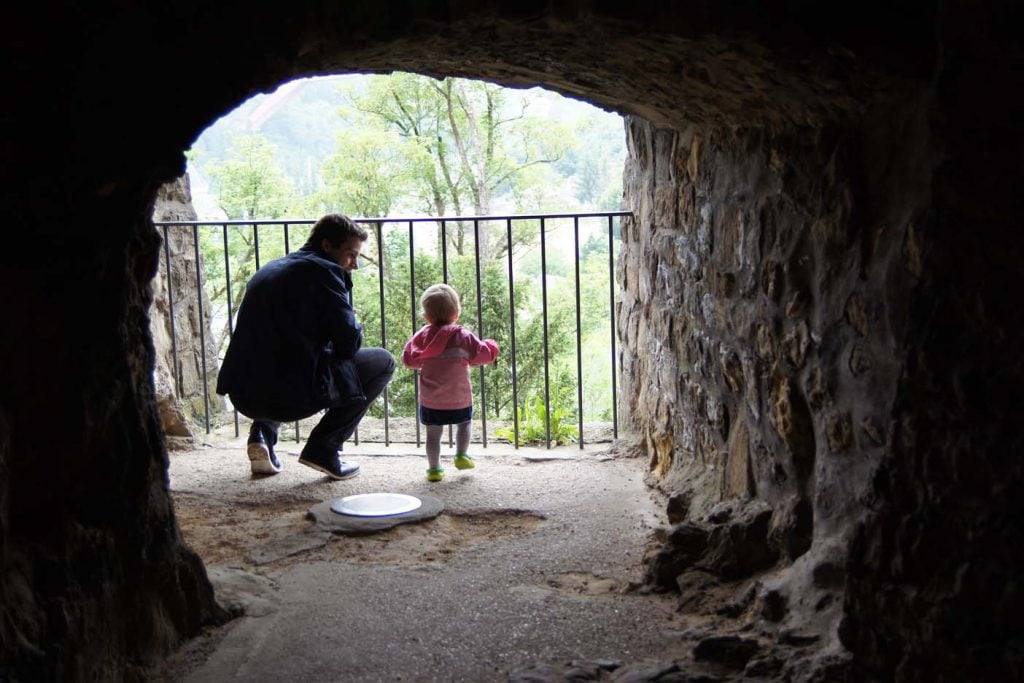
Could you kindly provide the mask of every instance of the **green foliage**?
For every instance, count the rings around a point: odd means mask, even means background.
[[[622,198],[622,162],[625,152],[623,123],[618,117],[606,116],[589,116],[584,114],[577,117],[575,124],[575,132],[578,144],[571,146],[564,157],[555,165],[556,171],[573,180],[573,191],[580,206],[601,210],[617,210],[621,208]]]
[[[273,219],[284,215],[294,193],[290,183],[281,171],[275,160],[275,148],[260,135],[248,135],[235,138],[229,158],[222,162],[209,164],[207,168],[219,200],[219,205],[229,219]]]
[[[339,83],[362,81],[363,75],[340,75],[328,77],[301,79],[283,84],[273,93],[255,95],[205,130],[193,146],[192,154],[195,158],[188,171],[195,181],[199,166],[206,162],[219,163],[230,156],[235,138],[256,133],[276,148],[275,158],[285,176],[289,179],[300,197],[310,197],[322,184],[319,175],[322,163],[330,154],[337,133],[348,127],[347,122],[337,116],[338,98],[337,91]],[[216,216],[200,216],[205,219]]]
[[[411,172],[405,164],[404,141],[398,136],[387,131],[377,131],[361,128],[352,128],[339,133],[335,151],[323,165],[324,188],[312,198],[316,205],[316,215],[335,212],[364,217],[386,217],[402,195],[402,189],[410,183]]]
[[[527,197],[532,190],[551,189],[551,176],[534,170],[561,159],[573,139],[572,129],[562,123],[528,113],[531,100],[499,86],[485,82],[451,78],[440,80],[413,74],[401,73],[388,76],[369,77],[364,89],[350,87],[347,91],[348,106],[342,110],[343,115],[373,136],[397,135],[404,144],[389,144],[395,155],[390,161],[409,172],[392,176],[405,181],[402,193],[413,198],[408,210],[434,215],[485,215],[491,212],[495,200],[501,196]],[[520,209],[537,210],[536,204],[525,208],[519,201]]]
[[[289,214],[314,217],[333,209],[359,216],[382,216],[387,202],[367,191],[350,203],[355,188],[346,184],[361,174],[387,181],[369,183],[390,198],[391,214],[462,215],[509,211],[526,212],[618,209],[621,204],[625,137],[621,117],[541,89],[513,90],[483,82],[460,79],[438,80],[406,72],[382,76],[355,74],[303,79],[283,84],[273,93],[254,96],[203,132],[188,154],[194,190],[206,185],[201,179],[226,163],[245,160],[243,138],[256,137],[273,151],[273,163],[287,183],[286,202],[267,213],[256,213],[244,196],[222,202],[229,218],[267,218]],[[405,143],[382,159],[377,151],[388,147],[389,138],[401,138]],[[211,187],[225,179],[209,177]],[[208,212],[199,218],[221,218]]]
[[[552,445],[563,445],[578,442],[579,436],[578,427],[570,421],[571,417],[566,409],[552,402],[553,408],[550,413],[550,424],[548,420],[548,409],[541,394],[535,394],[518,410],[519,444],[528,444],[547,443],[549,432]],[[511,442],[515,440],[515,427],[495,429],[495,435]]]
[[[308,223],[297,222],[292,224],[270,225],[205,225],[198,228],[200,247],[205,280],[205,290],[209,301],[214,345],[222,353],[226,346],[230,330],[228,320],[229,302],[232,315],[237,311],[247,282],[260,266],[293,250],[304,243],[311,227]],[[228,247],[225,253],[225,239]]]

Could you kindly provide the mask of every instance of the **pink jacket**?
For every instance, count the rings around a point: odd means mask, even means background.
[[[447,324],[442,326],[428,325],[421,328],[406,345],[401,360],[406,367],[420,370],[419,383],[419,403],[428,408],[443,410],[457,409],[473,406],[473,397],[468,368],[472,366],[486,365],[496,359],[499,353],[498,343],[490,339],[481,340],[459,324]]]

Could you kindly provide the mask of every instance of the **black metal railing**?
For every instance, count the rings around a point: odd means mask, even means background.
[[[525,412],[520,392],[525,370],[534,381],[542,376],[539,393],[543,398],[544,444],[552,446],[552,420],[561,418],[552,405],[552,373],[553,351],[564,361],[565,348],[553,349],[549,313],[550,280],[549,263],[551,244],[573,263],[572,273],[575,350],[575,398],[576,438],[581,449],[585,441],[585,397],[583,317],[585,303],[594,303],[592,296],[584,302],[582,286],[600,284],[591,280],[607,278],[607,298],[597,316],[607,323],[608,376],[591,382],[602,384],[597,394],[608,395],[607,405],[589,410],[610,418],[591,422],[610,422],[613,438],[618,436],[614,266],[621,218],[631,214],[622,211],[529,215],[355,219],[372,233],[362,257],[375,267],[357,270],[356,296],[366,296],[365,287],[376,279],[376,311],[359,311],[366,332],[372,322],[384,349],[404,339],[388,334],[396,329],[417,330],[419,293],[424,285],[467,274],[453,271],[451,258],[458,258],[461,265],[471,256],[470,280],[475,291],[469,307],[475,309],[476,334],[491,337],[485,325],[499,326],[507,323],[502,346],[502,368],[510,384],[511,397],[503,415],[488,413],[487,374],[493,367],[478,368],[476,417],[482,422],[482,446],[488,445],[487,417],[511,423],[511,443],[520,446]],[[199,362],[202,378],[203,419],[207,433],[211,432],[211,369],[206,328],[221,322],[228,338],[232,334],[237,298],[249,276],[261,267],[261,238],[264,252],[274,258],[292,251],[292,230],[302,228],[304,236],[315,220],[260,220],[256,221],[179,221],[154,223],[164,239],[163,257],[166,269],[171,349],[177,391],[182,392],[182,363],[177,320],[184,308],[192,308],[199,321]],[[523,309],[516,305],[538,283],[540,299],[540,368],[519,361]],[[195,280],[202,285],[213,310],[207,311],[203,296],[194,295],[185,301],[175,289],[172,273],[187,251],[194,260]],[[497,271],[504,271],[502,315],[485,316],[485,309],[498,294],[494,281]],[[386,445],[391,442],[389,421],[395,408],[386,388],[380,409]],[[539,250],[539,272],[527,275],[522,262],[535,250]],[[408,306],[387,305],[407,283]],[[583,249],[588,250],[589,273],[581,273]],[[592,264],[606,255],[600,278]],[[418,400],[418,387],[412,379],[413,407]],[[236,437],[239,433],[238,412],[232,410]],[[411,316],[404,324],[400,322],[399,307]],[[430,240],[417,253],[417,238]],[[472,249],[467,258],[467,237],[472,234]],[[417,447],[421,441],[419,425],[415,418]],[[586,245],[580,245],[583,231],[589,235]],[[300,424],[295,424],[295,439],[300,440]],[[416,417],[414,410],[396,417]],[[466,292],[462,291],[464,311],[467,307]],[[567,286],[562,277],[555,286]],[[591,335],[588,345],[597,346]]]

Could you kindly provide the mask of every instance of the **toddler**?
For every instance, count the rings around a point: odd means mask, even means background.
[[[454,464],[457,469],[471,469],[476,465],[467,452],[471,434],[473,399],[468,366],[485,365],[495,360],[499,353],[498,343],[490,339],[482,340],[457,323],[461,312],[460,300],[456,290],[445,284],[435,284],[426,289],[419,300],[426,323],[405,346],[402,358],[405,367],[419,370],[419,419],[426,427],[427,481],[436,482],[443,480],[444,471],[440,464],[440,442],[444,425],[456,425],[456,450]]]

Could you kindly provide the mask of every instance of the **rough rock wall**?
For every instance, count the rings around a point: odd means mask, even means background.
[[[170,227],[161,233],[162,243],[158,270],[153,280],[153,303],[150,310],[151,326],[157,361],[154,376],[161,419],[170,447],[189,447],[194,439],[194,431],[204,425],[208,409],[212,417],[224,409],[224,400],[215,391],[218,363],[210,328],[210,305],[205,289],[205,277],[201,267],[197,273],[192,229],[185,227]],[[154,206],[153,221],[195,221],[197,216],[192,203],[188,176],[185,175],[160,187]],[[168,255],[173,265],[170,280],[173,296],[168,292],[167,261]],[[199,307],[194,304],[199,295],[203,297],[204,321],[199,320]],[[203,366],[205,360],[208,381],[205,395],[203,384]],[[202,351],[202,340],[206,341],[205,356]],[[174,307],[173,323],[171,313],[172,302]]]
[[[908,236],[907,249],[917,282],[907,315],[904,366],[892,412],[889,456],[876,474],[868,501],[872,514],[859,526],[849,553],[849,576],[842,636],[867,675],[894,680],[951,681],[1024,680],[1024,580],[1024,431],[1021,426],[1024,334],[1024,309],[1018,293],[1024,252],[1024,193],[1020,191],[1024,150],[1024,46],[1014,28],[1024,16],[1020,3],[997,3],[985,9],[963,3],[945,3],[937,26],[943,57],[936,71],[928,122],[940,146],[935,150],[929,211]]]
[[[912,120],[890,128],[871,116],[872,141],[861,128],[807,128],[772,134],[764,131],[693,126],[678,131],[660,130],[642,121],[630,120],[626,195],[636,217],[625,225],[619,272],[622,288],[617,316],[622,345],[622,411],[642,437],[654,479],[674,497],[674,519],[713,531],[717,527],[734,529],[699,552],[674,558],[671,540],[655,563],[653,581],[686,592],[686,572],[695,568],[734,581],[780,566],[798,565],[771,589],[788,607],[774,620],[833,639],[842,601],[841,584],[815,579],[844,566],[852,527],[863,518],[873,472],[891,446],[890,416],[902,363],[906,311],[914,277],[905,247],[910,230],[929,204],[928,187],[900,184],[896,175],[912,168],[914,177],[930,172],[926,130]],[[897,200],[876,216],[861,211],[872,192]],[[900,105],[886,112],[900,120],[917,109]],[[742,545],[725,541],[740,534]]]
[[[3,399],[0,411],[0,478],[2,570],[0,586],[0,680],[140,680],[146,667],[178,644],[183,637],[223,618],[199,558],[182,543],[168,490],[166,453],[152,382],[154,352],[149,333],[150,278],[155,274],[159,241],[148,220],[151,206],[138,198],[74,207],[53,196],[45,214],[56,224],[76,227],[47,237],[43,261],[12,267],[8,259],[0,279],[3,291],[20,295],[5,297],[4,312],[25,335],[3,334]],[[105,216],[107,231],[99,231],[82,216]],[[45,184],[48,175],[37,170],[39,182]]]
[[[678,523],[648,568],[651,582],[682,592],[681,605],[707,585],[693,578],[701,572],[730,582],[764,573],[757,608],[766,621],[813,634],[846,656],[851,680],[1012,680],[1024,676],[1024,632],[1013,617],[1024,605],[1019,569],[1024,564],[1021,434],[1012,417],[1020,405],[1022,307],[1011,293],[1021,254],[1021,194],[1010,187],[1019,173],[994,177],[982,169],[1011,168],[1021,152],[1020,135],[1009,133],[1019,115],[991,85],[997,81],[1018,92],[1021,47],[998,27],[1009,18],[1004,9],[987,14],[949,5],[938,21],[942,49],[934,80],[918,82],[870,104],[856,124],[769,130],[690,125],[668,130],[632,119],[626,192],[636,220],[627,222],[618,276],[623,289],[616,319],[622,341],[622,413],[639,433],[654,481],[673,496],[669,514]]]

